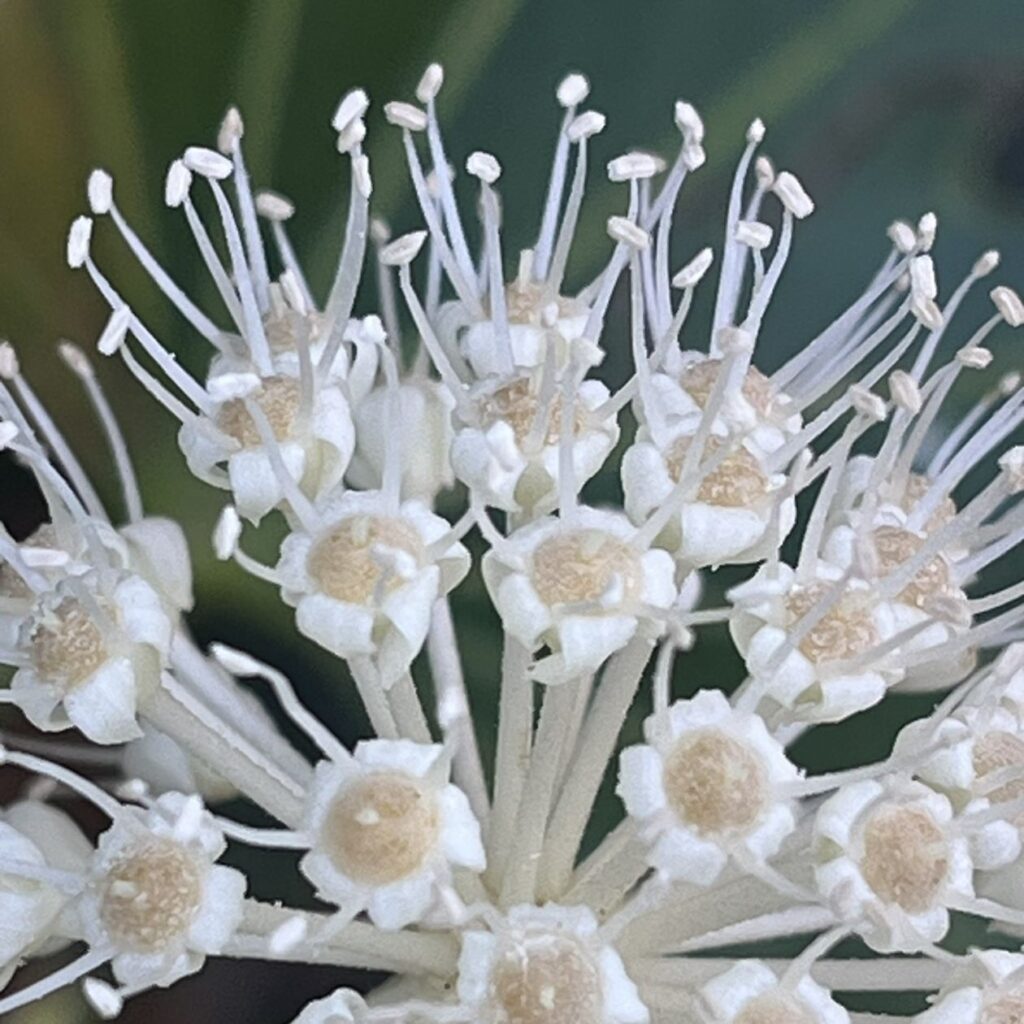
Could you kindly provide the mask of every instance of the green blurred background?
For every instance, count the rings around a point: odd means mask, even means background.
[[[426,62],[440,60],[448,73],[440,105],[454,164],[477,147],[501,158],[507,252],[533,241],[558,119],[552,91],[565,71],[579,69],[592,77],[591,105],[609,115],[609,128],[594,147],[596,168],[570,276],[579,284],[598,268],[608,249],[602,225],[624,197],[600,179],[603,161],[632,146],[675,151],[672,102],[681,97],[696,103],[708,124],[708,165],[686,186],[676,236],[676,266],[705,244],[719,245],[726,189],[748,120],[759,114],[768,124],[767,154],[800,173],[819,211],[799,227],[793,257],[765,327],[758,363],[769,371],[855,297],[885,250],[884,229],[896,217],[939,211],[938,269],[945,292],[990,245],[1004,251],[1000,278],[1024,286],[1024,4],[1013,0],[491,0],[0,0],[0,333],[15,342],[25,367],[106,496],[118,500],[103,447],[83,397],[53,354],[59,337],[92,346],[106,315],[86,276],[68,270],[62,257],[67,226],[85,207],[84,182],[95,165],[112,171],[120,208],[190,293],[210,297],[181,216],[161,205],[166,165],[188,144],[210,144],[227,104],[238,103],[246,117],[246,155],[256,184],[278,188],[299,204],[291,234],[320,295],[331,277],[347,190],[344,162],[334,152],[329,116],[343,91],[362,84],[376,102],[368,121],[376,210],[402,231],[418,227],[394,133],[382,122],[381,104],[409,97]],[[172,421],[142,394],[118,364],[100,370],[127,430],[150,511],[184,520],[193,544],[197,576],[196,633],[238,644],[291,671],[306,699],[347,739],[363,732],[363,719],[335,663],[297,636],[272,592],[210,559],[208,537],[223,497],[190,479],[177,455]],[[132,1001],[123,1021],[277,1024],[290,1019],[305,1000],[345,980],[338,972],[224,963],[172,989]],[[896,699],[875,715],[814,733],[797,751],[808,766],[842,766],[885,754],[896,729],[928,702]],[[172,316],[107,225],[100,224],[96,258],[153,328],[198,373],[208,359],[202,341]],[[472,580],[456,596],[456,614],[486,747],[493,727],[496,623],[479,605],[480,585]],[[680,694],[739,675],[739,666],[721,634],[710,630],[676,677]],[[35,526],[42,509],[24,474],[0,462],[0,515],[19,536]],[[89,1017],[72,992],[14,1016],[18,1024],[74,1024]],[[254,876],[259,896],[302,899],[287,862]],[[612,318],[608,374],[618,380],[627,373],[621,319]],[[986,310],[981,292],[949,341],[960,344]],[[1007,330],[992,341],[1002,368],[1021,364]],[[617,813],[614,799],[602,802],[599,830]],[[613,496],[613,479],[596,482],[596,497]],[[270,558],[275,537],[266,535],[255,547]]]

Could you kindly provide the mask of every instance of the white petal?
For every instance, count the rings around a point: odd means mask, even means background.
[[[73,688],[64,698],[64,706],[70,721],[87,737],[97,743],[108,744],[120,743],[139,738],[143,733],[137,722],[137,694],[135,672],[131,662],[125,658],[119,658],[105,664],[89,679]]]
[[[650,1019],[649,1012],[641,1000],[636,984],[630,979],[620,956],[611,948],[606,946],[600,952],[599,961],[605,1020],[609,1024],[646,1024]]]
[[[640,442],[633,445],[624,453],[620,469],[624,495],[624,506],[630,518],[636,523],[642,522],[661,504],[673,489],[674,485],[663,458],[654,445],[650,443]]]
[[[275,570],[282,583],[282,590],[296,594],[293,603],[298,600],[297,595],[311,592],[316,588],[308,572],[308,560],[314,541],[307,533],[295,531],[288,534],[281,544],[279,557]]]
[[[374,615],[361,606],[343,603],[321,594],[313,594],[300,599],[296,611],[296,625],[303,634],[339,656],[344,658],[360,654],[373,654],[375,647],[372,638]]]
[[[490,988],[490,978],[498,939],[491,933],[481,930],[469,930],[463,934],[458,969],[457,991],[460,1002],[470,1007],[477,1007],[484,1003],[488,997]]]
[[[68,728],[70,724],[61,701],[61,691],[54,685],[41,679],[33,669],[24,668],[18,670],[13,676],[10,688],[14,703],[21,710],[32,725],[43,731],[58,731]]]
[[[688,829],[677,827],[662,833],[649,855],[649,862],[671,879],[689,882],[704,887],[714,884],[727,862],[727,856],[716,844],[702,839]]]
[[[644,553],[642,560],[644,584],[643,589],[643,599],[647,605],[660,608],[669,608],[675,600],[678,592],[675,583],[675,562],[666,551],[656,549]]]
[[[408,671],[414,658],[419,654],[420,647],[415,647],[396,629],[388,623],[384,623],[384,628],[376,630],[378,641],[374,661],[383,689],[388,690]]]
[[[247,881],[242,872],[220,865],[213,865],[208,871],[203,887],[203,899],[200,909],[189,930],[188,943],[190,948],[208,954],[219,954],[242,921]]]
[[[568,615],[558,623],[557,630],[559,649],[567,676],[571,678],[580,675],[587,674],[597,668],[612,654],[624,647],[636,632],[637,620],[629,616],[598,616]]]
[[[428,871],[378,890],[372,893],[368,902],[367,912],[372,922],[382,929],[396,931],[422,919],[430,907],[434,897],[434,880]]]
[[[663,764],[661,756],[654,748],[643,744],[625,748],[620,755],[619,777],[616,791],[624,803],[627,813],[632,817],[643,820],[664,809],[667,805],[663,784]]]
[[[381,611],[404,636],[413,650],[418,651],[423,644],[429,630],[431,614],[435,600],[439,595],[440,572],[436,565],[430,565],[419,571],[415,578],[394,591],[383,603]]]
[[[424,744],[405,739],[372,739],[360,741],[354,749],[354,756],[361,766],[377,771],[391,771],[402,772],[417,778],[424,778],[429,774],[443,754],[443,746],[439,744]]]
[[[884,793],[884,789],[877,781],[866,781],[848,785],[841,788],[820,807],[815,822],[815,833],[829,839],[841,848],[845,849],[850,845],[853,829],[863,813]]]
[[[361,910],[369,896],[367,889],[353,880],[337,869],[327,854],[322,851],[314,849],[305,855],[300,861],[299,870],[314,885],[319,896],[326,902],[333,903],[337,906],[359,905]]]
[[[114,598],[119,609],[125,632],[134,643],[148,644],[165,656],[169,650],[172,632],[172,625],[158,595],[148,583],[140,577],[133,575],[120,582],[115,589]]]
[[[192,581],[192,569],[187,542],[180,526],[172,520],[156,517],[149,517],[122,527],[120,531],[134,549],[143,571],[150,579],[179,609],[190,610],[193,604]]]
[[[253,449],[232,454],[227,461],[228,476],[238,512],[247,519],[256,524],[282,501],[283,494],[269,458],[262,449]]]
[[[982,992],[977,988],[972,987],[957,990],[941,998],[936,1005],[926,1010],[914,1018],[915,1024],[980,1024],[982,1011]]]
[[[813,713],[815,720],[827,722],[840,721],[857,712],[873,706],[883,699],[887,690],[886,680],[876,672],[865,672],[855,675],[847,675],[834,677],[821,682],[821,701]]]
[[[185,976],[196,972],[201,969],[205,958],[198,954],[183,953],[179,955],[128,953],[116,955],[111,962],[113,973],[118,982],[129,987],[147,988],[155,985],[165,987]]]
[[[675,702],[670,706],[668,713],[672,734],[675,739],[689,731],[730,722],[735,714],[726,695],[718,690],[701,690],[692,698]],[[657,724],[653,719],[649,719],[653,728]]]
[[[486,857],[481,838],[480,825],[471,809],[466,795],[453,784],[444,787],[439,796],[443,822],[440,839],[443,852],[448,862],[479,872],[486,868]]]
[[[541,600],[525,575],[514,573],[502,580],[496,593],[492,597],[506,630],[531,650],[536,646],[540,635],[552,625],[551,612]]]
[[[784,841],[795,829],[795,819],[793,809],[787,804],[775,804],[769,810],[763,821],[758,825],[757,829],[745,837],[744,844],[759,860],[765,861],[776,854]]]
[[[681,516],[682,542],[679,555],[690,564],[697,566],[716,566],[736,559],[754,545],[764,534],[768,524],[769,514],[743,509],[711,505],[699,501],[684,505]]]
[[[737,963],[733,968],[707,982],[701,990],[702,996],[719,1020],[732,1021],[750,1001],[775,989],[779,982],[773,971],[764,964],[755,960],[745,960]]]

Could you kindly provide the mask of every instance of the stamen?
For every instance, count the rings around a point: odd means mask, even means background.
[[[281,707],[295,725],[303,731],[330,760],[341,764],[352,761],[349,752],[319,720],[301,704],[288,678],[279,671],[243,652],[224,644],[216,643],[210,645],[210,654],[234,676],[254,676],[262,679],[270,684]]]
[[[736,228],[741,216],[742,195],[748,171],[756,149],[764,134],[764,125],[758,120],[753,123],[748,131],[748,142],[735,171],[727,212],[725,234],[718,291],[713,318],[711,336],[715,338],[720,328],[733,323],[736,305],[742,281],[744,263],[747,249],[736,240]]]
[[[111,958],[112,950],[100,947],[88,951],[70,963],[20,990],[0,1000],[0,1015],[5,1015],[42,998],[49,994],[74,983],[105,963]]]
[[[123,492],[126,514],[129,522],[138,522],[144,516],[141,495],[124,437],[103,391],[97,380],[92,366],[82,350],[69,342],[61,343],[59,351],[65,362],[83,383],[103,428],[116,465]]]
[[[448,243],[435,206],[431,198],[410,130],[403,128],[403,141],[406,157],[416,196],[438,256],[458,296],[472,317],[485,320],[484,312],[475,287],[475,272],[471,275],[465,275],[456,260]]]
[[[57,426],[29,383],[20,372],[15,358],[14,373],[10,378],[21,401],[45,442],[53,451],[90,515],[102,520],[107,518],[103,505],[84,470]],[[8,345],[8,350],[13,357],[13,350]]]
[[[259,230],[254,200],[242,152],[241,139],[244,134],[244,124],[237,108],[231,107],[224,118],[218,140],[220,151],[232,159],[234,167],[234,179],[238,203],[242,218],[242,227],[254,289],[259,309],[265,313],[269,308],[269,277],[264,249]]]
[[[263,450],[270,462],[275,476],[286,499],[306,532],[314,534],[321,520],[312,503],[301,490],[299,483],[292,475],[286,465],[274,430],[265,412],[253,398],[244,398],[244,406],[260,434]]]
[[[188,297],[158,261],[130,226],[109,194],[112,184],[110,177],[105,171],[95,170],[89,178],[90,199],[93,213],[99,215],[109,213],[120,234],[143,268],[157,286],[199,333],[212,343],[217,344],[221,333],[217,327]],[[97,189],[102,183],[107,194],[108,203],[95,203]]]
[[[230,205],[218,180],[212,176],[207,176],[207,181],[216,202],[229,252],[234,278],[239,292],[245,329],[245,339],[254,363],[262,375],[269,375],[273,368],[272,357],[256,295],[253,277],[246,260],[242,239]]]
[[[351,150],[351,180],[348,215],[346,223],[344,244],[335,277],[325,307],[326,321],[324,331],[327,341],[317,366],[318,377],[324,379],[331,369],[341,344],[348,321],[351,316],[365,257],[369,214],[369,200],[372,189],[367,158],[362,153],[361,148],[357,143]]]
[[[605,116],[593,111],[578,116],[570,125],[567,133],[570,141],[577,143],[577,159],[569,196],[558,233],[550,270],[547,276],[547,289],[550,294],[558,295],[561,291],[571,246],[578,220],[584,194],[587,172],[587,154],[589,138],[604,130]]]
[[[498,204],[492,185],[500,174],[500,167],[495,159],[488,154],[476,152],[470,155],[467,161],[467,171],[480,179],[484,232],[488,256],[487,262],[489,283],[488,290],[491,309],[491,320],[494,326],[501,360],[506,374],[510,376],[514,373],[515,365],[511,341],[502,262]]]
[[[566,177],[570,142],[568,130],[576,116],[577,107],[586,97],[589,92],[589,84],[583,75],[574,74],[566,77],[559,86],[557,95],[558,101],[565,111],[559,133],[547,191],[538,239],[534,249],[533,278],[538,282],[548,277],[548,269]]]
[[[0,764],[17,766],[35,774],[45,776],[67,787],[91,803],[113,821],[129,820],[124,812],[124,807],[98,786],[74,772],[49,760],[29,754],[3,747],[0,751]]]
[[[435,78],[429,90],[423,94],[428,96],[425,102],[427,111],[426,133],[434,169],[438,195],[445,223],[451,238],[453,253],[461,272],[467,280],[472,280],[475,273],[448,171],[449,164],[445,153],[436,110],[436,97],[443,79],[443,72],[441,78]],[[440,65],[431,65],[431,68],[440,68]]]

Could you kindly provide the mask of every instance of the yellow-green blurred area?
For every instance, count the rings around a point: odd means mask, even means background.
[[[318,295],[324,295],[339,248],[348,190],[346,161],[335,152],[330,116],[343,91],[361,84],[375,102],[368,119],[375,211],[400,232],[421,227],[406,181],[398,138],[380,113],[388,99],[409,99],[426,63],[440,60],[448,72],[439,105],[454,166],[478,148],[501,159],[506,261],[535,238],[560,113],[552,93],[565,71],[582,70],[593,83],[590,105],[608,115],[608,129],[593,145],[592,181],[570,270],[571,283],[585,283],[610,251],[604,221],[625,206],[624,188],[604,181],[603,162],[630,147],[675,152],[672,101],[684,97],[706,117],[708,164],[686,184],[673,240],[677,267],[707,243],[719,247],[728,185],[748,121],[760,115],[769,127],[764,151],[799,174],[819,209],[797,228],[793,255],[759,341],[758,365],[769,371],[826,324],[859,292],[886,251],[885,228],[894,218],[939,212],[939,284],[946,295],[987,247],[1003,251],[998,279],[1024,287],[1024,3],[1014,0],[337,0],[0,0],[0,334],[15,342],[24,368],[118,515],[118,488],[88,403],[54,352],[61,337],[91,349],[105,321],[105,307],[83,272],[70,271],[63,260],[67,227],[86,208],[85,177],[97,165],[112,172],[121,210],[185,289],[224,321],[180,213],[162,205],[165,169],[190,144],[211,145],[225,108],[236,102],[244,113],[247,161],[256,186],[272,186],[297,202],[291,234]],[[136,460],[149,512],[181,519],[193,545],[198,606],[190,621],[199,637],[236,643],[290,672],[304,698],[347,740],[364,732],[363,718],[337,663],[297,636],[275,592],[212,560],[208,538],[224,496],[190,479],[176,449],[174,424],[116,363],[95,356]],[[123,1021],[266,1024],[289,1021],[305,1001],[351,979],[336,970],[212,962],[203,975],[129,1003]],[[208,360],[207,346],[163,301],[106,222],[94,233],[96,260],[159,337],[198,375]],[[930,703],[919,698],[891,701],[876,715],[815,732],[797,751],[804,765],[840,767],[885,755],[899,726]],[[473,579],[456,594],[455,613],[485,750],[493,744],[498,633]],[[711,628],[676,673],[678,693],[738,682],[741,669],[722,632]],[[26,535],[43,513],[27,474],[0,463],[0,515],[17,536]],[[261,898],[309,899],[287,858],[239,853]],[[89,1017],[73,991],[13,1016],[17,1024],[74,1024]],[[619,381],[629,372],[621,296],[606,337],[608,377]],[[952,350],[989,314],[980,287],[947,340]],[[992,338],[998,369],[1020,367],[1020,342],[1005,328]],[[688,347],[704,347],[706,294],[693,319]],[[273,558],[274,527],[252,543],[254,553]],[[862,1008],[894,1011],[919,1005],[880,998]],[[619,812],[610,796],[599,807],[598,831]],[[613,476],[595,482],[594,496],[615,496]],[[636,738],[642,707],[629,722],[626,736]],[[371,286],[358,311],[374,311]]]

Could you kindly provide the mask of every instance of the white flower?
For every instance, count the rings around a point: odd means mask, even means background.
[[[1019,718],[1004,707],[960,707],[936,727],[928,718],[909,723],[897,737],[894,753],[898,757],[912,757],[917,763],[914,776],[947,796],[958,811],[973,813],[1003,803],[1011,803],[1024,795],[1024,774],[1017,778],[1012,775],[1000,784],[999,774],[1024,772],[1024,726]],[[990,871],[1010,865],[1018,859],[1022,850],[1021,826],[1024,822],[1024,815],[1009,812],[1006,817],[991,819],[970,834],[972,861],[979,870]]]
[[[875,458],[869,455],[856,455],[849,460],[845,468],[831,518],[836,523],[850,519],[850,514],[861,507],[875,466]],[[910,515],[933,483],[927,476],[913,472],[902,475],[891,475],[882,481],[878,496],[880,505],[894,506],[906,515]],[[930,534],[954,519],[957,513],[957,506],[951,497],[946,496],[939,503],[924,525],[924,531]],[[958,557],[958,553],[951,556],[954,561]]]
[[[127,807],[100,838],[87,887],[80,900],[79,912],[86,938],[94,949],[110,948],[114,975],[121,984],[130,987],[164,986],[201,969],[207,955],[220,954],[242,920],[246,878],[238,871],[215,863],[225,849],[223,834],[195,797],[165,793],[147,812]]]
[[[12,698],[36,727],[50,732],[74,726],[96,743],[120,743],[142,735],[136,719],[139,706],[158,685],[161,670],[168,654],[173,628],[159,594],[139,576],[119,572],[111,581],[108,573],[98,573],[60,583],[54,591],[41,597],[22,627],[20,644],[29,664],[17,670],[11,684]]]
[[[60,531],[50,523],[44,523],[16,548],[23,564],[22,569],[27,569],[40,576],[42,586],[54,585],[68,569],[67,564],[72,560],[65,546],[70,540],[71,528]],[[0,648],[16,648],[22,624],[31,611],[36,593],[12,562],[0,558]]]
[[[501,547],[489,550],[481,563],[485,582],[507,631],[534,652],[545,644],[551,651],[534,666],[534,678],[544,683],[560,683],[591,673],[640,631],[653,637],[663,631],[660,614],[671,606],[677,594],[672,560],[663,550],[644,550],[636,544],[636,531],[622,514],[581,508],[573,520],[550,518],[535,521],[510,535]]]
[[[855,579],[844,583],[839,569],[819,561],[814,577],[803,580],[787,565],[763,566],[751,579],[728,592],[735,611],[730,620],[730,631],[758,691],[794,718],[806,721],[837,721],[879,702],[901,675],[897,668],[874,665],[870,652],[895,632],[889,605],[875,601],[871,586]],[[842,590],[838,598],[809,630],[806,625],[826,601],[832,601],[836,586]],[[796,644],[791,638],[804,621],[803,636]]]
[[[648,744],[626,748],[620,756],[618,791],[629,815],[638,821],[645,839],[650,843],[649,862],[667,877],[706,886],[714,883],[732,854],[759,862],[768,861],[795,827],[794,807],[783,790],[800,777],[797,768],[787,760],[783,746],[770,736],[760,716],[735,711],[720,690],[706,690],[647,719],[643,730]]]
[[[403,740],[374,740],[358,743],[351,761],[345,763],[323,762],[318,765],[306,808],[305,829],[314,837],[310,851],[303,858],[300,869],[313,882],[322,898],[356,914],[365,908],[375,925],[396,930],[424,918],[435,902],[439,887],[449,886],[453,867],[482,872],[485,862],[479,826],[462,791],[448,781],[449,766],[442,747]]]
[[[784,475],[769,473],[763,466],[761,456],[747,439],[728,449],[728,440],[712,434],[699,462],[686,475],[694,481],[677,511],[659,534],[658,542],[673,552],[683,564],[692,567],[759,561],[790,531],[795,520],[795,506],[791,497],[784,498],[779,514],[779,538],[773,536],[770,526],[778,492],[785,482]],[[641,428],[633,445],[623,455],[621,470],[626,512],[638,525],[657,513],[675,491],[685,467],[696,424],[673,429],[656,443],[647,428]],[[703,477],[701,465],[720,459]]]
[[[232,372],[210,378],[207,386],[211,394],[210,415],[185,422],[179,432],[179,444],[193,473],[205,481],[230,488],[241,514],[255,523],[287,498],[267,446],[275,446],[287,472],[298,482],[308,497],[315,500],[329,493],[342,480],[355,446],[355,434],[348,399],[341,384],[331,381],[309,382],[309,401],[303,399],[303,384],[299,372],[286,364],[275,373],[253,378],[251,393],[218,398],[240,374]],[[258,418],[261,413],[273,439],[265,436]]]
[[[763,455],[775,451],[800,430],[802,423],[799,413],[793,411],[791,399],[778,391],[767,377],[751,364],[746,370],[738,387],[727,386],[720,413],[721,423],[727,432],[743,436],[755,451]],[[651,377],[651,390],[662,414],[667,420],[698,421],[707,403],[723,363],[720,358],[693,351],[682,351],[672,346],[666,355],[661,373]]]
[[[448,523],[417,500],[408,500],[397,507],[379,492],[338,492],[318,510],[320,522],[312,533],[297,529],[284,540],[276,570],[284,600],[295,608],[298,630],[341,657],[373,656],[386,689],[406,671],[426,639],[434,601],[456,587],[469,569],[469,554],[454,538],[447,546],[442,542],[452,531]],[[432,549],[440,541],[441,549]]]
[[[512,378],[487,378],[473,387],[471,394],[477,414],[475,421],[458,425],[451,451],[451,463],[456,476],[468,486],[473,497],[483,504],[509,511],[542,514],[553,509],[557,501],[560,472],[560,442],[562,421],[562,399],[556,386],[547,402],[541,402],[542,375],[538,373]],[[584,380],[577,390],[573,411],[571,448],[574,485],[578,488],[597,473],[618,441],[619,429],[615,416],[597,414],[609,397],[607,386],[597,380]]]
[[[563,1024],[568,1020],[592,1021],[596,1024],[645,1024],[651,1018],[617,951],[602,937],[595,915],[586,907],[562,907],[549,904],[543,907],[524,905],[511,908],[504,919],[487,930],[468,930],[464,932],[457,987],[460,1008],[471,1011],[479,1024]]]
[[[400,447],[403,463],[402,496],[430,501],[442,490],[452,486],[456,480],[448,457],[454,434],[452,424],[453,399],[447,389],[433,379],[413,377],[400,384],[398,395],[401,431],[411,442]],[[389,393],[387,387],[377,387],[355,406],[356,449],[346,475],[354,486],[371,489],[381,487],[387,453],[387,433]]]
[[[703,1024],[849,1024],[850,1017],[846,1009],[832,999],[829,992],[806,975],[791,987],[784,986],[774,972],[765,964],[755,960],[744,960],[706,983],[700,989],[699,1004]]]
[[[996,949],[972,951],[963,962],[953,969],[932,1007],[914,1018],[913,1024],[1012,1024],[1024,1014],[1024,955]]]
[[[517,279],[506,287],[505,296],[508,321],[508,335],[514,367],[525,369],[541,368],[545,363],[549,346],[555,345],[554,363],[559,370],[566,364],[571,346],[579,351],[590,311],[582,300],[552,294],[541,284],[534,281]],[[473,319],[462,303],[457,301],[445,305],[438,311],[438,322],[442,335],[456,339],[476,377],[480,379],[498,376],[507,371],[502,355],[502,343],[493,319]],[[591,365],[596,365],[604,356],[592,341],[588,347]]]
[[[967,840],[954,827],[952,808],[947,798],[920,783],[891,778],[883,782],[869,781],[846,785],[820,807],[814,824],[817,886],[839,917],[857,930],[870,947],[881,952],[913,952],[943,939],[950,924],[949,900],[962,902],[973,897],[973,869]]]
[[[938,553],[921,567],[898,593],[891,596],[880,589],[886,577],[897,572],[914,557],[927,540],[928,534],[908,528],[906,512],[894,506],[880,506],[867,530],[859,513],[851,514],[849,525],[838,525],[824,541],[822,556],[833,565],[846,569],[858,563],[858,543],[869,544],[873,563],[867,581],[886,602],[893,632],[914,631],[895,653],[927,651],[967,632],[971,621],[966,593],[955,583],[954,569],[944,553]],[[937,689],[953,684],[969,673],[975,664],[975,652],[969,647],[960,656],[921,663],[905,674],[900,684],[902,688]]]

